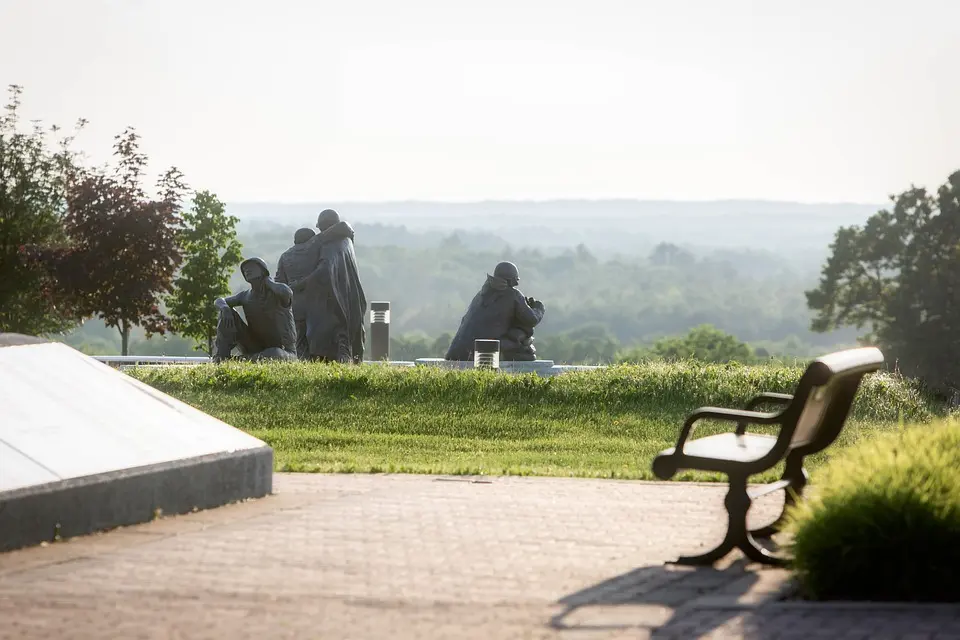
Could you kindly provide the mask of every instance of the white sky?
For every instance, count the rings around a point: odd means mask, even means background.
[[[914,183],[935,187],[960,165],[960,0],[656,0],[257,0],[0,0],[0,84],[24,84],[24,116],[69,126],[80,116],[92,121],[79,143],[97,160],[104,160],[113,136],[128,124],[138,127],[155,172],[176,163],[195,187],[212,189],[227,201],[282,201],[608,197],[695,199],[747,198],[879,202]]]

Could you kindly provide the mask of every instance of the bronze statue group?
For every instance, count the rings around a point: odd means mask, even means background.
[[[235,349],[243,359],[313,360],[360,364],[363,360],[367,303],[361,283],[353,244],[354,230],[334,209],[326,209],[319,214],[315,231],[303,227],[294,233],[294,244],[279,257],[275,279],[265,261],[255,257],[244,260],[240,266],[242,275],[251,288],[228,298],[219,298],[214,302],[219,311],[214,362],[231,358]],[[519,272],[512,262],[500,262],[471,302],[445,356],[446,360],[473,360],[473,342],[478,339],[500,340],[502,361],[531,361],[537,359],[532,334],[544,316],[544,305],[536,299],[526,297],[518,290]],[[235,306],[243,309],[246,320],[236,311]]]

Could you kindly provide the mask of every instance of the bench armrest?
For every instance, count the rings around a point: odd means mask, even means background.
[[[675,449],[677,453],[682,453],[683,446],[693,429],[696,422],[705,419],[710,419],[730,421],[736,421],[738,425],[738,433],[742,424],[745,430],[746,424],[777,424],[779,413],[770,413],[714,407],[702,407],[692,412],[686,420],[683,426]]]
[[[793,401],[793,395],[789,394],[769,392],[764,392],[751,399],[746,405],[744,410],[753,411],[760,405],[767,404],[786,405]],[[745,433],[747,424],[746,422],[740,422],[737,426],[736,435],[742,435]]]
[[[793,401],[794,396],[791,394],[768,392],[764,392],[751,399],[744,408],[749,411],[755,410],[757,406],[767,403],[772,404],[788,404]]]

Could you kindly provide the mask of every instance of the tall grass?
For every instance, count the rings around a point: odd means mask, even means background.
[[[650,362],[546,378],[479,371],[454,371],[425,367],[405,369],[374,365],[360,367],[306,363],[231,363],[215,366],[131,369],[134,376],[268,442],[276,449],[278,469],[314,471],[397,471],[451,473],[503,473],[650,478],[650,461],[659,450],[673,445],[684,416],[699,405],[740,406],[759,391],[793,391],[803,367],[718,365],[689,362]],[[895,428],[900,421],[924,422],[944,412],[912,383],[886,373],[867,377],[853,409],[853,418],[841,439],[846,445],[874,431]],[[696,432],[705,434],[730,425],[712,425]],[[713,479],[707,475],[687,474],[681,478]]]
[[[792,534],[791,546],[796,574],[807,596],[816,599],[950,601],[960,601],[960,426],[953,421],[933,426],[915,427],[884,435],[859,447],[844,452],[814,474],[809,496],[789,513],[787,531]]]

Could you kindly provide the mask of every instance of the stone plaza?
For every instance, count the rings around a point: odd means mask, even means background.
[[[551,638],[864,638],[960,639],[960,606],[810,603],[795,600],[786,571],[749,565],[736,553],[713,569],[695,569],[666,564],[680,554],[707,548],[723,536],[723,486],[703,484],[545,478],[276,474],[272,496],[0,555],[0,637],[5,638]],[[759,502],[751,515],[758,523],[777,515],[780,497]]]

